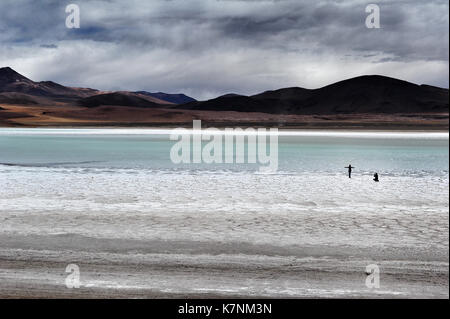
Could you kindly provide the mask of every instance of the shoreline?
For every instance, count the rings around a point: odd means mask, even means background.
[[[372,133],[440,133],[449,134],[449,129],[437,128],[430,128],[426,129],[418,127],[414,128],[396,127],[392,127],[388,126],[384,127],[307,127],[297,127],[293,126],[288,128],[284,127],[259,126],[255,126],[255,128],[263,128],[267,129],[276,128],[280,132],[286,133],[293,132],[338,132],[342,133],[349,132]],[[78,130],[126,130],[161,131],[175,129],[179,128],[192,129],[192,126],[182,125],[161,126],[155,125],[156,126],[135,125],[131,126],[123,125],[95,125],[79,126],[75,125],[59,126],[4,126],[0,125],[0,129],[17,129],[30,130],[34,129],[43,130],[65,130],[69,129]],[[237,123],[231,123],[227,126],[214,125],[216,126],[208,125],[204,127],[202,122],[202,131],[206,131],[210,128],[216,128],[220,129],[242,127]]]
[[[278,126],[273,123],[244,123],[240,122],[222,123],[202,122],[202,127],[207,128],[215,127],[220,129],[241,127],[244,128],[250,127],[257,128],[276,128],[281,131],[353,131],[358,132],[362,131],[371,132],[389,131],[396,132],[436,132],[449,133],[449,126],[423,126],[419,125],[413,126],[373,125],[358,125],[348,126],[344,125],[338,126],[304,125],[300,125]],[[107,125],[103,124],[95,125],[9,125],[0,125],[0,129],[10,128],[13,129],[68,129],[153,129],[157,130],[181,128],[192,128],[192,122],[190,123],[161,125],[160,123],[156,124],[150,124],[146,125],[141,123],[136,123],[131,125],[125,124],[119,124]]]
[[[193,120],[201,120],[204,127],[211,127],[222,128],[231,127],[276,128],[286,130],[367,130],[445,131],[449,131],[449,113],[410,113],[374,114],[369,113],[347,114],[318,114],[314,115],[278,114],[272,114],[257,112],[190,110],[167,108],[141,108],[122,106],[103,106],[96,108],[61,106],[32,106],[6,105],[0,112],[0,127],[43,128],[164,128],[175,128],[179,127],[188,128],[192,127]]]

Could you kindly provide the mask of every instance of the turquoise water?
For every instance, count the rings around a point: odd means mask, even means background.
[[[14,165],[61,167],[143,169],[166,170],[207,170],[256,171],[260,165],[244,164],[202,164],[174,165],[170,159],[170,149],[176,143],[169,140],[168,135],[137,134],[127,135],[117,135],[109,129],[105,134],[95,134],[71,135],[57,130],[58,134],[46,134],[44,129],[37,134],[26,134],[33,131],[20,130],[20,134],[3,134],[0,130],[0,163]],[[378,138],[376,134],[368,138],[361,138],[356,135],[351,135],[344,138],[331,134],[327,136],[283,136],[279,138],[279,172],[310,172],[345,173],[344,166],[350,163],[357,168],[355,173],[369,174],[375,171],[384,174],[408,175],[423,174],[448,174],[448,137],[430,138],[425,135],[421,138],[404,136],[397,138],[391,136]],[[4,128],[3,132],[12,132]]]

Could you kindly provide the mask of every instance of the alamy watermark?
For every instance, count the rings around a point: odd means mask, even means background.
[[[378,5],[376,4],[368,4],[365,9],[366,13],[370,14],[366,17],[365,24],[367,28],[380,28],[380,9]]]
[[[70,4],[66,6],[65,11],[68,15],[66,18],[65,23],[66,27],[70,29],[76,28],[80,28],[80,9],[78,5],[76,4]]]
[[[67,28],[72,29],[76,28],[80,28],[80,7],[76,4],[71,3],[66,6],[65,11],[68,15],[65,22]],[[376,4],[368,4],[365,8],[365,12],[369,14],[366,18],[365,23],[366,27],[370,29],[375,28],[380,28],[380,7]]]
[[[70,264],[66,267],[65,272],[70,274],[65,278],[65,284],[68,289],[80,288],[80,269],[78,265],[74,264]]]
[[[268,131],[264,128],[248,128],[244,129],[240,128],[226,128],[222,130],[215,128],[202,129],[200,120],[194,120],[192,131],[185,128],[178,128],[173,130],[169,140],[178,141],[171,147],[170,154],[171,161],[175,164],[203,163],[208,164],[214,163],[223,164],[260,163],[259,170],[265,172],[275,172],[278,168],[278,128],[272,128]],[[207,142],[204,146],[203,142]]]
[[[376,289],[380,288],[380,270],[377,264],[371,264],[366,266],[366,273],[367,277],[365,283],[367,288],[372,289]]]

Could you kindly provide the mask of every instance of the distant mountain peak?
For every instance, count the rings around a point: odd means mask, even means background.
[[[36,97],[61,98],[80,98],[92,95],[97,93],[97,90],[66,87],[57,83],[50,81],[35,82],[20,74],[11,68],[9,67],[2,67],[0,70],[0,93],[18,93]]]
[[[236,97],[240,97],[244,96],[244,95],[233,93],[228,93],[226,94],[225,94],[221,96],[218,97],[221,98],[227,98]]]
[[[31,83],[34,82],[20,74],[11,68],[9,67],[3,67],[1,68],[0,69],[0,85],[5,85],[11,83],[23,81]]]
[[[0,74],[9,73],[18,73],[12,69],[13,68],[7,67],[1,67],[0,70]]]

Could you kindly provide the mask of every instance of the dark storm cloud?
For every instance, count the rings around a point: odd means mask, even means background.
[[[64,13],[64,7],[62,1],[53,1],[49,0],[37,1],[18,0],[14,1],[8,0],[0,1],[0,30],[2,31],[0,37],[2,46],[6,45],[10,42],[27,42],[31,43],[38,39],[43,39],[47,38],[53,40],[59,40],[65,32],[64,21],[54,19]]]
[[[364,12],[365,4],[357,4],[346,6],[334,4],[320,4],[312,5],[298,4],[284,10],[274,11],[271,15],[262,17],[249,16],[234,18],[221,18],[214,25],[224,37],[232,37],[244,40],[254,45],[258,43],[265,47],[270,46],[280,46],[284,48],[302,48],[304,44],[318,44],[320,50],[342,51],[353,50],[364,52],[376,51],[397,56],[404,59],[425,59],[448,60],[448,45],[443,40],[447,34],[446,29],[448,25],[445,20],[446,12],[438,10],[442,5],[435,8],[426,4],[421,6],[421,11],[417,13],[417,4],[402,4],[389,2],[381,4],[382,16],[382,30],[367,30],[365,26],[366,15],[356,13]]]
[[[381,29],[369,29],[365,27],[367,1],[299,1],[289,0],[271,1],[159,0],[145,1],[94,0],[72,1],[81,7],[81,29],[69,29],[65,28],[65,1],[6,0],[0,2],[0,44],[4,51],[0,58],[16,66],[21,63],[22,68],[43,79],[49,78],[69,84],[86,85],[109,89],[119,88],[176,91],[185,91],[198,97],[207,97],[226,92],[252,93],[267,89],[290,85],[312,87],[327,84],[335,80],[370,72],[394,76],[417,82],[426,82],[448,87],[448,1],[377,1],[381,9]],[[37,53],[35,47],[47,48],[49,43],[55,46],[52,50]]]

